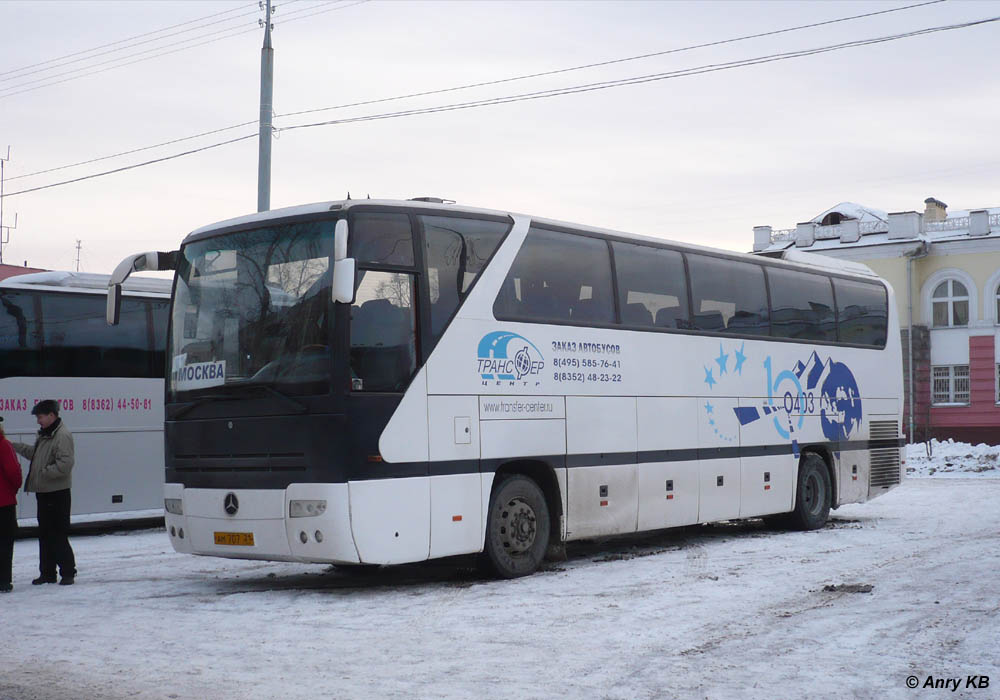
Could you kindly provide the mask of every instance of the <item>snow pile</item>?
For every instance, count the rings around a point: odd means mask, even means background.
[[[933,439],[928,443],[919,443],[906,445],[906,477],[977,477],[996,478],[1000,477],[1000,446],[992,446],[981,443],[977,445],[951,440],[943,441]]]

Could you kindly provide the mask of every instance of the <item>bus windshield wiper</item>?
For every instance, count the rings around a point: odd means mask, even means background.
[[[281,399],[285,402],[293,406],[297,409],[297,413],[305,413],[309,410],[306,405],[299,401],[267,384],[252,384],[246,386],[249,388],[261,390]]]
[[[225,394],[209,394],[198,397],[186,405],[180,408],[171,416],[175,419],[181,417],[198,406],[214,402],[229,400],[238,400],[245,397],[238,391]],[[294,407],[299,414],[305,413],[309,410],[306,405],[269,385],[265,384],[247,384],[243,385],[234,385],[246,389],[253,390],[269,394]]]
[[[229,394],[209,394],[198,397],[176,411],[171,417],[175,419],[180,417],[187,413],[196,407],[204,404],[219,401],[235,399],[239,397]]]

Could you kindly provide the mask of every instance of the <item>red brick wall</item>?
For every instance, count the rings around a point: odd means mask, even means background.
[[[931,436],[941,439],[949,438],[976,443],[1000,444],[1000,406],[996,405],[995,350],[994,335],[984,336],[973,336],[969,338],[970,360],[970,405],[959,407],[929,407],[930,422],[928,429]],[[928,372],[924,371],[925,380],[918,383],[918,397],[929,403],[930,391]],[[919,419],[921,412],[918,408],[915,412]]]

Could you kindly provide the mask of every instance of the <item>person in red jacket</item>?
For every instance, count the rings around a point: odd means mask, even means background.
[[[22,483],[22,471],[13,448],[3,432],[2,417],[0,417],[0,593],[10,592],[12,588],[12,564],[14,539],[17,529],[16,506],[16,495]]]

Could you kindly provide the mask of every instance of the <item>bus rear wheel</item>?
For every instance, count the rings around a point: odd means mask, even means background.
[[[504,478],[493,488],[488,515],[484,552],[484,563],[491,572],[502,578],[514,578],[534,573],[543,560],[549,542],[550,528],[549,512],[543,492],[533,480],[522,475],[512,475]]]
[[[822,527],[827,523],[832,501],[832,490],[830,476],[823,459],[815,454],[806,454],[800,465],[798,475],[795,509],[789,514],[789,524],[796,529],[805,530],[814,530]]]

